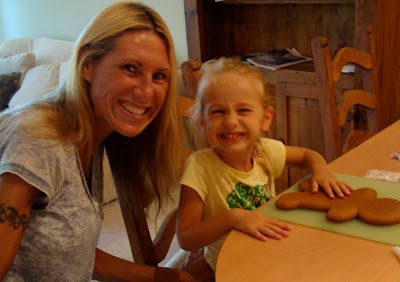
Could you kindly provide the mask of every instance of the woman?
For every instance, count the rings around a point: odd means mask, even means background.
[[[71,70],[65,88],[57,91],[52,96],[16,109],[4,112],[0,117],[0,247],[2,254],[0,258],[0,277],[5,280],[91,281],[92,274],[96,279],[113,280],[141,280],[156,279],[161,275],[173,275],[174,279],[191,280],[190,275],[183,271],[155,268],[121,260],[96,249],[101,227],[102,188],[100,163],[101,159],[92,157],[101,153],[105,143],[116,184],[122,190],[124,205],[132,205],[131,199],[138,197],[145,207],[155,199],[159,199],[159,205],[176,182],[180,170],[181,134],[181,124],[176,106],[176,78],[174,49],[171,37],[165,23],[155,11],[141,4],[129,2],[119,2],[105,9],[87,26],[77,41],[72,58]]]

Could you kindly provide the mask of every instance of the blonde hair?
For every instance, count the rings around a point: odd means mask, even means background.
[[[215,75],[227,72],[236,72],[243,76],[254,78],[262,83],[263,88],[261,100],[262,105],[265,110],[271,108],[270,103],[271,103],[266,80],[261,71],[256,67],[244,63],[237,59],[221,57],[221,58],[214,60],[210,60],[203,64],[201,68],[202,76],[199,82],[196,97],[196,101],[192,117],[193,123],[198,128],[200,119],[204,114],[205,100],[209,87],[213,82]],[[259,163],[268,176],[271,184],[273,181],[273,177],[272,173],[274,169],[271,153],[268,147],[263,146],[261,138],[265,136],[261,131],[259,136],[254,143],[254,148],[252,156],[255,161]]]
[[[7,111],[1,118],[4,127],[6,123],[5,119],[10,119],[21,114],[30,115],[22,125],[35,130],[30,130],[34,136],[53,139],[63,142],[70,142],[78,147],[84,165],[89,164],[92,155],[94,119],[92,104],[89,95],[89,86],[83,78],[83,67],[88,60],[99,60],[113,48],[114,40],[125,32],[136,31],[153,31],[162,39],[167,49],[171,72],[169,84],[164,104],[158,115],[142,133],[134,137],[126,137],[114,132],[104,141],[111,166],[115,182],[126,201],[121,204],[130,204],[134,208],[140,208],[133,204],[133,198],[139,198],[145,209],[156,197],[159,201],[159,209],[162,205],[162,199],[169,196],[169,192],[176,184],[181,172],[182,127],[177,105],[176,78],[176,62],[172,38],[166,25],[160,15],[150,8],[140,3],[126,1],[113,4],[108,7],[90,22],[81,34],[76,42],[72,56],[70,71],[65,87],[56,91],[54,95],[45,99],[11,111]]]

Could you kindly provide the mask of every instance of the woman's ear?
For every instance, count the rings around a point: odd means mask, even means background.
[[[80,49],[78,56],[78,62],[82,61],[80,60],[85,60],[85,61],[82,68],[82,74],[85,81],[90,82],[88,83],[92,82],[93,70],[93,61],[90,57],[86,57],[84,56],[86,52],[88,52],[89,47],[86,45]]]
[[[83,65],[82,73],[84,80],[90,83],[92,82],[93,70],[93,64],[91,59],[88,59]]]
[[[270,107],[268,107],[265,111],[264,117],[261,126],[261,131],[264,132],[268,132],[271,125],[274,114],[274,110]]]

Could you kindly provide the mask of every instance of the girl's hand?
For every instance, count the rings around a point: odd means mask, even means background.
[[[354,189],[348,184],[339,180],[331,173],[326,169],[320,169],[322,170],[315,171],[311,179],[311,185],[312,193],[318,193],[318,187],[321,187],[327,194],[331,198],[335,198],[334,193],[340,198],[344,198],[346,195],[350,195]]]
[[[248,234],[260,240],[265,241],[270,237],[279,240],[283,237],[287,237],[291,228],[288,224],[281,222],[276,219],[270,218],[262,214],[257,210],[252,211],[243,209],[235,209],[230,210],[237,215],[237,221],[234,225],[234,228],[238,230]]]

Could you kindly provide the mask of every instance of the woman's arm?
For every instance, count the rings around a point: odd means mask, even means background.
[[[160,267],[156,267],[127,261],[109,254],[99,249],[96,249],[95,263],[93,275],[93,278],[100,281],[152,281],[195,281],[193,277],[187,272],[183,270]]]
[[[0,248],[1,252],[0,261],[0,281],[8,271],[15,257],[21,242],[25,226],[30,216],[32,206],[36,197],[41,192],[33,186],[29,184],[15,174],[7,173],[0,176]]]
[[[338,180],[330,171],[324,158],[318,153],[312,150],[300,147],[289,146],[285,146],[286,150],[286,165],[295,167],[309,171],[312,175],[311,182],[313,194],[317,192],[319,186],[323,188],[330,198],[334,198],[333,190],[341,199],[346,195],[350,195],[350,191],[354,189],[348,184]]]
[[[184,249],[190,251],[196,250],[211,243],[225,235],[229,231],[234,228],[253,236],[261,240],[267,240],[266,236],[278,239],[288,236],[287,230],[291,230],[289,226],[275,219],[270,218],[263,215],[258,211],[253,211],[235,208],[224,212],[218,215],[203,221],[201,220],[204,204],[201,198],[195,190],[187,186],[183,185],[181,192],[180,202],[178,211],[177,228],[177,236],[180,246]]]

